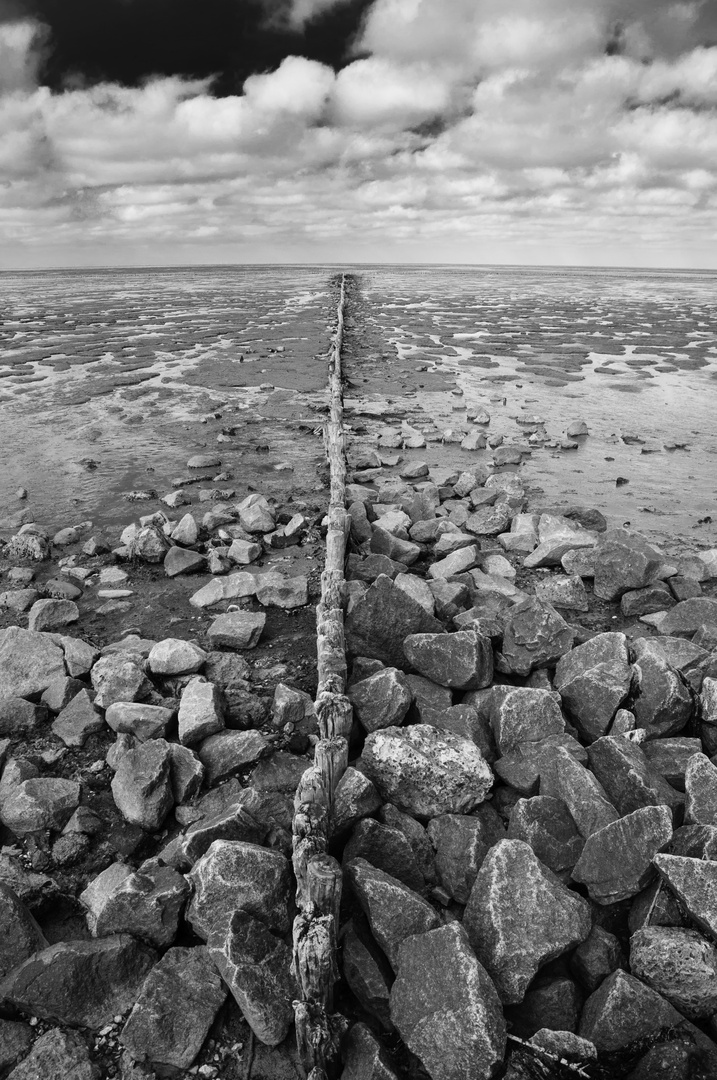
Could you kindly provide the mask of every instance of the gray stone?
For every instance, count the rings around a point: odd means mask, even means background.
[[[133,1004],[146,975],[157,959],[154,951],[126,934],[96,940],[60,942],[36,953],[13,971],[0,985],[0,999],[34,1016],[98,1030]]]
[[[683,1022],[683,1017],[659,994],[638,979],[622,970],[618,970],[606,978],[585,1003],[580,1021],[579,1034],[593,1043],[600,1054],[618,1050],[640,1040],[655,1035],[664,1028],[670,1028]]]
[[[351,923],[342,936],[342,968],[343,976],[352,992],[364,1009],[378,1020],[387,1029],[391,1027],[389,1011],[389,997],[393,975],[389,966],[376,947],[363,940],[356,931]]]
[[[493,782],[492,772],[474,743],[448,732],[441,732],[427,725],[413,725],[407,728],[389,728],[373,732],[367,737],[361,759],[363,768],[384,800],[415,816],[431,818],[443,813],[469,813],[483,802]]]
[[[233,563],[240,565],[248,565],[256,561],[262,555],[262,548],[260,544],[243,539],[235,538],[229,548],[228,557]]]
[[[480,548],[477,544],[470,546],[462,546],[443,558],[435,562],[429,567],[428,574],[429,578],[435,580],[445,580],[456,574],[463,573],[479,565],[480,559]]]
[[[186,463],[188,468],[192,469],[217,468],[221,468],[221,459],[215,455],[209,454],[198,454],[192,456]]]
[[[67,672],[71,677],[79,678],[89,673],[92,667],[99,657],[99,651],[89,644],[78,638],[55,634],[48,635],[55,644],[60,646],[64,653],[64,659]]]
[[[447,634],[414,634],[407,637],[403,644],[404,653],[408,661],[421,675],[441,685],[459,689],[476,689],[489,686],[493,677],[493,658],[491,640],[473,630],[465,630]]]
[[[143,666],[136,654],[119,652],[102,656],[92,667],[91,677],[92,685],[96,692],[95,703],[99,708],[107,709],[116,702],[132,702],[145,700],[151,692],[151,685],[145,674]]]
[[[91,1061],[87,1046],[77,1033],[52,1029],[39,1036],[27,1057],[11,1073],[8,1080],[69,1080],[101,1080],[100,1068]]]
[[[210,736],[202,741],[197,752],[200,761],[205,769],[207,782],[212,785],[228,778],[254,764],[267,753],[271,745],[266,736],[255,730],[244,731],[226,730]]]
[[[679,791],[685,791],[685,775],[688,762],[694,754],[701,752],[701,744],[698,738],[678,737],[671,738],[662,738],[642,743],[642,749],[652,768],[665,778],[672,787]]]
[[[594,775],[605,791],[610,801],[623,817],[641,807],[652,805],[665,805],[675,813],[682,805],[682,798],[651,765],[639,745],[619,735],[602,737],[594,742],[588,749],[590,767]]]
[[[506,1006],[505,1011],[506,1018],[514,1034],[524,1039],[531,1037],[539,1030],[547,1027],[554,1030],[572,1032],[576,1030],[583,1001],[582,995],[575,981],[567,975],[553,975],[547,974],[538,974],[519,1005]]]
[[[225,613],[216,618],[207,631],[211,646],[224,645],[236,649],[250,649],[256,647],[263,631],[266,620],[266,614],[241,611]]]
[[[256,577],[249,572],[239,572],[220,579],[215,578],[192,595],[189,599],[190,605],[200,608],[211,607],[225,600],[239,599],[254,596],[256,592]]]
[[[392,828],[402,832],[412,849],[418,866],[426,882],[434,884],[437,880],[437,874],[435,866],[434,851],[426,830],[416,819],[404,813],[390,803],[381,806],[379,813],[379,819],[385,824]]]
[[[668,586],[663,581],[658,581],[641,589],[630,591],[623,594],[620,602],[621,614],[625,617],[637,617],[662,611],[674,607],[675,601]]]
[[[441,885],[453,899],[462,904],[467,903],[478,872],[489,850],[506,836],[505,826],[492,806],[483,803],[473,815],[446,814],[432,819],[427,826],[427,833],[435,851],[435,866]]]
[[[665,806],[647,806],[607,825],[587,838],[583,852],[572,872],[573,880],[586,885],[591,899],[602,905],[615,903],[636,895],[649,883],[654,875],[652,862],[656,855],[670,840],[672,833],[672,814]]]
[[[412,694],[405,675],[398,668],[386,668],[354,684],[349,688],[348,695],[354,710],[354,714],[364,728],[368,732],[387,727],[400,725],[409,709],[412,699]]]
[[[517,603],[506,615],[502,653],[511,673],[527,676],[533,669],[552,665],[573,647],[574,631],[551,605],[542,603],[533,597]]]
[[[659,629],[660,634],[682,637],[691,637],[704,625],[717,626],[717,599],[702,597],[698,597],[682,601],[676,605],[668,612]]]
[[[38,734],[38,728],[47,718],[47,710],[44,705],[32,703],[23,698],[15,697],[0,698],[0,735],[15,738]]]
[[[201,787],[205,773],[204,767],[194,753],[188,748],[176,743],[170,743],[170,777],[174,802],[178,805],[185,803],[196,795]]]
[[[18,1021],[0,1019],[0,1075],[5,1076],[10,1068],[27,1055],[33,1043],[33,1030],[28,1024]]]
[[[37,632],[53,630],[79,620],[79,610],[76,603],[72,600],[52,599],[37,600],[30,610],[28,618],[28,630]]]
[[[95,878],[79,897],[81,903],[86,907],[88,925],[93,937],[103,937],[115,934],[128,933],[159,948],[171,945],[177,933],[180,916],[189,893],[189,887],[183,877],[170,867],[161,865],[155,860],[148,860],[134,872],[124,864],[113,864]]]
[[[630,938],[630,966],[632,974],[663,996],[684,1015],[693,1020],[709,1017],[717,1010],[717,947],[695,931],[678,927],[651,926],[637,932]]]
[[[262,496],[255,494],[249,496],[237,506],[239,513],[239,523],[246,533],[267,533],[273,531],[276,523],[267,500]]]
[[[621,633],[604,633],[575,648],[560,659],[556,667],[554,685],[580,732],[587,739],[591,740],[606,734],[615,713],[630,691],[633,673],[629,663],[626,636]]]
[[[538,859],[556,874],[573,868],[584,848],[584,842],[563,800],[541,795],[517,801],[510,814],[507,838],[520,840],[530,845]]]
[[[277,572],[268,572],[256,576],[256,595],[259,602],[264,606],[274,606],[286,609],[292,609],[306,605],[308,601],[308,582],[306,576],[300,575],[289,577]]]
[[[200,946],[192,948],[171,948],[149,974],[120,1035],[120,1040],[136,1060],[186,1070],[192,1065],[204,1042],[211,1026],[227,995],[227,991],[205,947]]]
[[[41,702],[53,712],[60,713],[81,690],[85,688],[85,684],[80,680],[66,676],[58,676],[48,687],[42,695]]]
[[[371,657],[398,668],[406,668],[407,662],[402,643],[410,634],[439,633],[443,630],[442,625],[411,597],[395,586],[387,576],[381,575],[358,600],[345,621],[347,647],[352,655]]]
[[[487,506],[477,510],[469,516],[465,522],[465,528],[474,535],[494,537],[504,532],[509,528],[511,519],[510,511],[506,503],[501,502],[493,506]]]
[[[624,968],[627,962],[618,938],[598,924],[595,924],[586,940],[577,947],[570,960],[570,969],[587,993],[592,994],[606,978],[619,968]]]
[[[148,667],[153,674],[172,675],[194,673],[206,663],[207,655],[202,649],[193,642],[174,638],[167,638],[156,643],[150,651],[148,658]]]
[[[209,952],[248,1024],[260,1042],[275,1047],[284,1040],[294,1020],[292,1001],[300,996],[292,968],[292,951],[286,943],[274,934],[261,922],[242,909],[231,913],[227,922],[216,925],[209,938]]]
[[[219,840],[213,842],[187,876],[194,892],[186,917],[197,935],[207,941],[213,928],[222,929],[231,913],[239,909],[261,921],[273,931],[283,934],[289,930],[288,904],[292,888],[290,864],[283,854],[247,842]]]
[[[39,926],[28,909],[10,888],[0,882],[0,980],[36,952],[46,947],[47,943]]]
[[[454,923],[410,938],[401,945],[398,955],[398,975],[391,992],[391,1017],[405,1044],[420,1060],[433,1080],[491,1080],[502,1062],[506,1045],[506,1030],[498,995],[489,975],[472,951],[466,934],[459,924]]]
[[[343,860],[346,863],[358,858],[364,859],[378,869],[390,874],[415,892],[422,892],[425,887],[425,880],[419,868],[412,848],[404,834],[399,830],[380,823],[374,819],[368,818],[357,823],[349,840],[344,849]]]
[[[710,859],[695,858],[661,853],[654,856],[654,864],[662,880],[676,897],[695,925],[709,936],[713,941],[717,941],[717,862]]]
[[[0,592],[0,607],[21,613],[29,610],[38,599],[38,592],[34,589],[15,589],[7,591]]]
[[[0,698],[15,697],[38,698],[56,678],[66,675],[63,652],[53,641],[50,635],[30,631],[13,626],[0,632]]]
[[[165,574],[172,578],[184,574],[207,572],[207,560],[204,555],[193,550],[171,546],[162,560]]]
[[[125,753],[121,758],[111,784],[112,793],[115,803],[125,820],[151,832],[159,829],[173,805],[171,777],[171,752],[168,743],[162,739],[152,739]]]
[[[270,829],[263,820],[261,811],[264,800],[270,800],[272,793],[261,794],[250,788],[232,791],[231,783],[210,793],[201,801],[198,820],[191,824],[181,840],[178,858],[174,864],[182,868],[189,868],[206,852],[215,840],[235,840],[261,845],[267,840]],[[210,797],[229,792],[227,801],[209,804]]]
[[[625,529],[611,529],[602,535],[596,549],[595,580],[594,584],[595,594],[601,599],[610,601],[618,599],[626,592],[649,585],[656,579],[662,558],[640,535],[628,533]]]
[[[382,806],[382,800],[374,785],[364,774],[349,766],[344,772],[335,789],[332,814],[332,831],[337,834],[351,828],[358,821],[376,812]]]
[[[409,566],[416,562],[423,552],[418,544],[402,539],[385,529],[373,526],[370,541],[370,549],[372,553],[385,555],[394,561],[403,563],[404,565]]]
[[[536,598],[557,608],[565,608],[571,610],[585,612],[589,610],[588,596],[580,576],[576,574],[571,576],[552,576],[537,583],[535,589]]]
[[[596,779],[569,751],[562,747],[556,747],[551,759],[545,760],[540,773],[540,794],[562,800],[570,813],[581,835],[586,838],[619,818],[619,814]]]
[[[115,702],[106,709],[105,719],[110,728],[117,733],[131,734],[141,741],[157,738],[164,738],[173,715],[172,709],[145,703],[125,702]]]
[[[396,1074],[387,1061],[385,1051],[368,1026],[362,1023],[355,1023],[342,1041],[341,1050],[343,1069],[340,1080],[397,1080]]]
[[[84,687],[75,696],[65,708],[61,711],[52,725],[52,732],[68,746],[75,747],[82,747],[90,735],[98,733],[104,726],[103,718],[94,707],[93,699]]]
[[[144,562],[151,564],[156,564],[163,562],[170,546],[169,541],[158,527],[150,524],[139,528],[129,541],[128,546],[130,557],[139,559]]]
[[[57,830],[61,829],[78,805],[80,800],[80,783],[59,778],[43,778],[37,777],[24,780],[14,787],[8,795],[0,801],[0,821],[16,835],[23,835],[48,829]]]
[[[525,742],[538,742],[550,736],[563,733],[565,724],[560,705],[560,696],[555,692],[525,687],[496,687],[492,695],[490,713],[490,720],[499,753],[503,755],[522,746]]]
[[[636,697],[632,708],[638,726],[646,730],[648,739],[675,735],[685,727],[693,712],[693,704],[691,692],[677,671],[666,661],[656,656],[644,655],[634,664]]]
[[[38,533],[22,531],[10,537],[4,553],[7,558],[14,559],[27,559],[38,562],[43,561],[50,556],[50,543],[47,537]]]
[[[684,825],[691,824],[717,826],[717,767],[701,752],[690,757],[685,771],[685,789],[686,795]]]
[[[363,859],[357,859],[346,864],[345,871],[352,888],[369,922],[372,934],[395,970],[399,947],[406,938],[435,928],[441,923],[438,915],[425,900],[394,877],[376,868]]]
[[[542,965],[568,951],[587,938],[591,928],[590,906],[586,901],[567,889],[552,872],[537,859],[531,847],[521,840],[501,840],[490,850],[479,871],[466,908],[463,923],[477,956],[491,976],[502,1001],[507,1004],[521,1002],[530,982]]]
[[[400,573],[394,579],[395,586],[405,592],[413,599],[423,607],[429,615],[433,615],[435,610],[435,602],[433,594],[427,582],[413,574],[405,573]]]
[[[224,729],[224,705],[221,691],[212,683],[199,676],[195,676],[186,685],[181,696],[178,715],[179,735],[180,742],[185,745],[197,743]]]

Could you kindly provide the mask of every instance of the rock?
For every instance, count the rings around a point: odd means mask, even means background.
[[[61,1023],[98,1030],[133,1004],[146,975],[157,959],[155,952],[126,934],[96,940],[60,942],[36,953],[13,971],[0,985],[0,999],[34,1016],[57,1020]]]
[[[209,953],[239,1006],[244,1017],[257,1038],[266,1045],[276,1046],[284,1040],[294,1020],[292,1001],[300,995],[292,970],[292,952],[288,945],[273,933],[261,922],[243,910],[232,912],[227,922],[216,926],[209,937]]]
[[[21,613],[26,611],[31,608],[38,599],[38,592],[34,589],[15,589],[0,593],[0,607]]]
[[[521,840],[501,840],[490,850],[478,873],[465,912],[463,924],[478,958],[491,976],[502,1001],[507,1004],[521,1002],[531,980],[542,965],[566,952],[587,938],[591,928],[590,908],[587,902],[563,886],[557,877],[538,860],[530,846]]]
[[[648,739],[674,735],[683,729],[692,715],[693,705],[691,692],[675,669],[663,659],[646,653],[634,664],[636,697],[632,708],[638,726],[646,730]]]
[[[697,692],[702,688],[704,674],[710,667],[710,653],[687,639],[668,636],[661,636],[657,638],[640,638],[631,643],[635,660],[639,661],[645,656],[649,655],[663,659],[682,676],[685,681]]]
[[[685,600],[677,604],[669,611],[660,625],[659,630],[660,634],[682,637],[691,637],[704,625],[717,626],[717,599],[701,597]]]
[[[563,800],[541,795],[526,799],[518,799],[510,814],[507,835],[508,839],[520,840],[530,845],[537,858],[556,874],[573,868],[583,850],[584,842]]]
[[[553,734],[560,734],[564,731],[565,723],[560,706],[560,696],[555,692],[525,687],[500,687],[493,693],[490,714],[490,720],[499,753],[503,755],[519,747],[526,742],[537,742]]]
[[[355,1023],[342,1041],[341,1054],[344,1067],[340,1080],[397,1080],[396,1074],[388,1063],[383,1048],[368,1026],[362,1023]]]
[[[80,680],[65,676],[58,676],[45,690],[41,698],[41,703],[56,713],[60,713],[81,690],[85,689],[85,684]]]
[[[148,697],[152,689],[141,664],[133,654],[119,652],[101,657],[92,668],[91,677],[92,685],[96,692],[95,703],[98,707],[106,709],[116,702],[132,702],[144,700]]]
[[[604,980],[600,986],[586,1001],[580,1021],[579,1034],[593,1043],[600,1054],[618,1050],[640,1040],[655,1035],[663,1029],[683,1023],[683,1018],[663,997],[638,979],[619,969]]]
[[[407,662],[403,647],[404,640],[411,634],[440,633],[444,629],[439,621],[428,614],[422,606],[400,589],[396,588],[388,577],[381,575],[358,600],[345,621],[347,647],[352,655],[375,658],[393,667],[406,668]]]
[[[553,664],[572,648],[575,633],[554,608],[535,599],[529,598],[518,603],[508,613],[505,620],[502,654],[511,672],[526,677],[533,669]]]
[[[229,784],[206,796],[201,802],[201,817],[190,826],[181,841],[180,857],[174,865],[190,867],[206,852],[215,840],[235,840],[261,845],[267,840],[270,829],[263,819],[262,803],[270,804],[271,794],[259,795],[252,787],[232,793],[227,803],[209,806],[207,801],[211,796],[231,790]],[[270,824],[272,828],[279,823],[274,819]]]
[[[186,464],[189,469],[221,468],[221,459],[215,455],[209,454],[198,454],[191,457]]]
[[[164,738],[173,715],[172,710],[160,706],[150,705],[145,703],[123,702],[116,702],[107,708],[105,715],[105,719],[110,728],[117,733],[128,733],[133,735],[138,739],[143,742],[149,739]]]
[[[591,741],[606,733],[617,710],[629,693],[633,675],[629,661],[626,636],[621,633],[604,633],[575,648],[560,659],[556,667],[554,685],[580,732]]]
[[[170,547],[169,541],[159,528],[155,525],[146,525],[138,529],[128,544],[130,557],[139,559],[144,562],[151,564],[156,564],[163,562]]]
[[[686,795],[684,825],[691,824],[717,826],[717,767],[701,752],[690,757],[685,771],[685,789]]]
[[[438,915],[430,905],[396,878],[376,868],[363,859],[356,859],[346,864],[345,871],[353,891],[369,922],[372,934],[395,970],[400,944],[411,935],[425,933],[441,924]]]
[[[626,967],[626,958],[617,937],[596,923],[586,940],[577,947],[570,960],[570,969],[588,994],[592,994],[606,978],[619,968]]]
[[[654,856],[654,864],[662,880],[676,897],[695,925],[709,936],[713,941],[717,941],[717,862],[707,859],[660,853]]]
[[[174,546],[169,548],[163,559],[163,565],[165,573],[168,577],[174,577],[183,574],[206,572],[207,560],[204,555],[196,551]]]
[[[98,1066],[92,1062],[86,1045],[76,1033],[53,1029],[41,1035],[36,1041],[27,1057],[10,1074],[9,1080],[56,1080],[66,1080],[70,1077],[74,1080],[102,1080]]]
[[[228,558],[234,563],[240,565],[248,565],[259,559],[262,553],[262,549],[261,545],[255,542],[239,538],[235,538],[230,545],[228,553]]]
[[[536,584],[535,595],[538,600],[556,607],[585,612],[589,610],[588,597],[580,576],[576,574],[571,576],[553,576]]]
[[[428,577],[433,580],[446,580],[454,575],[464,573],[478,565],[480,560],[480,549],[478,545],[473,544],[469,546],[461,545],[444,557],[432,563],[428,571]]]
[[[467,903],[478,872],[489,850],[507,835],[505,827],[495,810],[488,804],[482,804],[473,816],[446,814],[432,819],[427,826],[427,833],[435,852],[435,866],[441,885],[453,899],[462,904]]]
[[[404,640],[403,649],[408,662],[422,675],[441,685],[461,689],[477,689],[490,685],[493,675],[493,659],[491,641],[472,629],[448,634],[411,634]]]
[[[50,557],[50,543],[48,537],[37,532],[21,532],[11,537],[7,544],[4,554],[8,559],[31,560],[37,562],[43,561]]]
[[[592,772],[605,791],[610,801],[623,817],[642,807],[652,805],[665,805],[674,813],[682,804],[682,799],[678,794],[650,764],[640,746],[621,736],[606,736],[597,740],[589,747],[588,754]]]
[[[348,767],[337,784],[334,794],[332,817],[332,832],[337,834],[353,827],[356,822],[376,812],[382,805],[381,797],[372,782],[362,773],[352,767]]]
[[[180,742],[185,745],[196,743],[224,729],[224,706],[222,692],[212,683],[197,675],[189,681],[182,692],[178,714],[179,734]]]
[[[38,698],[56,678],[66,675],[63,652],[48,635],[13,626],[0,632],[0,698],[13,697]]]
[[[192,1065],[204,1042],[211,1026],[227,995],[226,987],[219,976],[206,948],[200,946],[192,948],[171,948],[149,974],[120,1036],[120,1040],[137,1061],[147,1061],[155,1065],[186,1069]]]
[[[164,739],[152,739],[125,753],[121,758],[111,784],[112,794],[116,805],[125,820],[151,832],[159,829],[173,805],[173,799],[170,770],[172,757],[169,745]]]
[[[385,668],[367,678],[355,683],[349,688],[348,695],[354,710],[354,714],[367,732],[387,727],[400,725],[409,709],[412,699],[412,695],[404,674],[395,668]]]
[[[225,600],[245,598],[256,594],[256,577],[247,571],[230,574],[225,578],[212,580],[196,592],[189,598],[189,602],[195,607],[203,608],[213,606]]]
[[[300,575],[291,577],[275,572],[269,572],[256,576],[256,595],[259,602],[264,606],[275,606],[285,609],[293,609],[308,604],[308,582],[306,576]]]
[[[493,781],[492,773],[483,756],[474,743],[448,732],[441,732],[427,725],[413,725],[407,728],[389,728],[373,732],[367,737],[361,759],[362,766],[383,799],[412,815],[429,818],[445,813],[469,813],[484,801]]]
[[[250,649],[256,647],[263,631],[266,620],[266,614],[241,611],[225,613],[216,618],[207,631],[211,646],[224,645],[236,649]]]
[[[679,927],[650,926],[635,933],[630,940],[630,967],[634,975],[664,997],[684,1015],[693,1020],[710,1016],[717,1008],[717,947],[697,932]]]
[[[649,806],[637,810],[595,832],[587,838],[583,852],[572,872],[573,880],[586,885],[590,898],[601,905],[612,904],[636,895],[648,884],[654,875],[652,860],[669,841],[672,834],[672,814],[666,806]]]
[[[180,520],[172,530],[170,536],[173,542],[186,547],[190,547],[197,543],[199,535],[199,528],[196,521],[191,513],[186,513]]]
[[[99,651],[87,643],[77,638],[60,635],[49,635],[53,641],[63,649],[66,669],[68,674],[72,677],[79,678],[89,673],[93,665],[99,657]]]
[[[662,738],[644,742],[641,747],[648,761],[654,770],[664,777],[671,787],[679,791],[685,791],[685,776],[687,765],[693,755],[701,752],[701,744],[698,738],[677,737],[673,738]]]
[[[90,735],[101,731],[104,726],[103,718],[95,709],[92,698],[87,690],[83,688],[71,699],[69,703],[58,715],[52,726],[52,731],[66,746],[75,747],[82,747]]]
[[[370,549],[372,553],[384,555],[396,562],[400,562],[407,566],[411,566],[422,555],[422,549],[418,544],[401,539],[382,527],[373,526],[370,542]]]
[[[59,830],[69,818],[80,802],[80,783],[58,778],[31,778],[23,781],[13,788],[7,796],[3,796],[0,805],[0,821],[16,835],[23,835],[48,829]]]
[[[674,606],[675,601],[667,585],[660,580],[641,589],[624,593],[621,598],[620,605],[622,615],[626,617],[637,617],[662,611]]]
[[[392,1020],[409,1050],[419,1058],[433,1080],[461,1080],[469,1076],[478,1080],[491,1080],[503,1059],[506,1043],[506,1030],[499,999],[489,975],[471,950],[466,933],[457,923],[408,938],[400,947],[398,954],[398,975],[391,992],[390,1006]]]
[[[595,595],[604,600],[610,601],[618,599],[626,592],[650,585],[657,578],[657,572],[662,561],[660,554],[641,536],[629,533],[624,529],[612,529],[603,534],[597,546],[594,583]]]
[[[47,720],[47,709],[42,705],[32,703],[23,698],[15,697],[0,698],[0,735],[15,738],[22,736],[37,735],[41,724]]]
[[[0,1020],[0,1075],[6,1075],[9,1069],[28,1054],[33,1042],[33,1030],[29,1025],[19,1021]],[[63,1071],[62,1078],[66,1075]]]
[[[581,835],[586,838],[618,819],[620,815],[595,777],[564,747],[555,747],[550,758],[544,758],[540,772],[540,794],[562,800],[570,813]]]
[[[80,901],[87,909],[87,922],[93,937],[105,937],[113,934],[130,933],[135,937],[159,948],[171,945],[177,933],[180,916],[189,893],[189,887],[183,877],[170,867],[161,865],[155,860],[147,860],[134,873],[124,864],[113,864],[92,881],[80,896]]]
[[[402,832],[370,818],[357,823],[349,840],[344,849],[343,862],[349,862],[358,858],[364,859],[378,869],[390,874],[412,890],[419,893],[425,889],[424,878],[418,867],[412,847]]]
[[[495,537],[509,528],[511,517],[508,505],[502,502],[492,506],[487,506],[477,510],[468,517],[465,523],[465,528],[474,535]]]
[[[547,1027],[559,1032],[573,1032],[577,1029],[583,999],[577,984],[570,977],[563,975],[538,974],[520,1005],[507,1006],[505,1010],[506,1019],[515,1035],[524,1039],[532,1036],[539,1030]]]
[[[42,631],[53,630],[79,620],[79,610],[76,603],[70,600],[44,599],[35,602],[30,610],[28,618],[28,631]]]
[[[396,576],[394,580],[396,587],[407,593],[413,599],[423,607],[429,615],[434,615],[435,603],[433,594],[426,581],[412,574],[402,573]]]
[[[262,733],[254,730],[244,731],[226,730],[204,739],[199,747],[198,756],[206,771],[208,783],[214,785],[255,763],[266,754],[270,744]]]
[[[249,496],[238,505],[240,525],[244,531],[251,534],[258,533],[269,533],[275,529],[275,520],[267,500],[262,496],[255,494]]]
[[[0,979],[2,979],[36,952],[46,947],[47,943],[39,926],[30,912],[9,887],[0,882]]]
[[[542,514],[539,519],[538,532],[539,543],[523,560],[524,567],[528,569],[560,565],[563,557],[570,551],[578,549],[594,548],[596,544],[596,535],[581,528],[562,516],[546,514]]]
[[[389,1013],[389,996],[393,975],[389,966],[375,945],[359,936],[353,924],[350,924],[342,935],[342,967],[343,975],[351,991],[365,1010],[379,1021],[384,1028],[389,1029],[391,1025]]]
[[[187,912],[187,919],[198,936],[207,941],[214,928],[221,933],[232,913],[239,909],[264,923],[271,930],[284,935],[289,929],[288,904],[292,889],[290,865],[285,856],[255,844],[239,841],[215,840],[187,875],[193,890],[193,896]]]

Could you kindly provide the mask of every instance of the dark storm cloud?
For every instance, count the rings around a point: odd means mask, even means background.
[[[301,55],[338,69],[348,62],[349,50],[372,0],[144,0],[0,0],[0,22],[32,17],[48,28],[46,49],[40,71],[40,81],[54,90],[109,81],[135,87],[151,76],[214,77],[213,92],[219,96],[240,92],[245,79],[252,74],[275,70],[286,56]]]

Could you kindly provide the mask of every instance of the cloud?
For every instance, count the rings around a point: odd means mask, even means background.
[[[42,50],[47,30],[35,20],[0,22],[0,95],[29,89],[36,85],[37,75],[42,57]]]

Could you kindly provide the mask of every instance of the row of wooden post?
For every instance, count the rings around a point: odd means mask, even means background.
[[[323,435],[330,472],[330,489],[325,565],[321,580],[321,599],[317,607],[317,646],[318,682],[316,705],[320,739],[315,746],[314,764],[303,774],[295,796],[293,831],[293,866],[297,884],[296,903],[298,911],[293,928],[294,965],[301,996],[294,1004],[298,1053],[309,1080],[335,1080],[341,1069],[340,1041],[347,1025],[343,1017],[333,1012],[333,989],[338,976],[336,956],[342,869],[336,859],[328,854],[334,791],[348,763],[348,742],[352,721],[352,710],[346,694],[346,662],[343,619],[344,567],[349,520],[345,505],[346,463],[343,423],[343,385],[341,363],[347,281],[342,277],[336,327],[329,356],[330,411]]]

